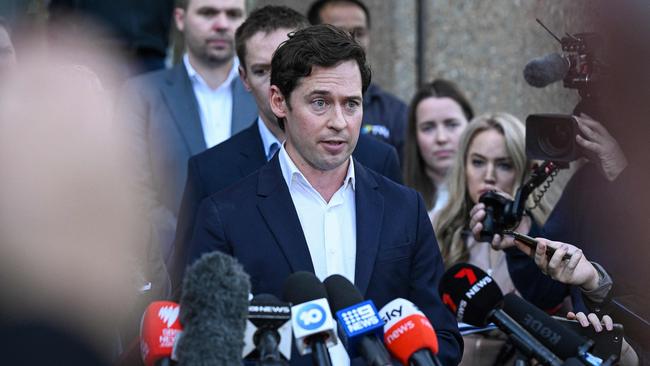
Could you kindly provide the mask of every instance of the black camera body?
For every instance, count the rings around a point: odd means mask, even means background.
[[[484,204],[486,215],[483,221],[483,227],[479,239],[483,242],[491,242],[495,234],[503,235],[504,230],[512,230],[517,227],[525,212],[525,208],[526,200],[535,189],[543,184],[549,177],[553,177],[561,167],[556,162],[547,161],[535,168],[526,182],[519,187],[513,200],[507,198],[494,191],[489,191],[481,195],[479,202]]]
[[[534,114],[528,116],[526,120],[526,154],[529,159],[559,162],[570,162],[578,159],[583,155],[581,147],[576,144],[576,137],[579,133],[579,129],[576,118],[570,115],[552,114]]]
[[[504,230],[512,230],[517,226],[522,216],[516,212],[515,201],[510,200],[493,191],[489,191],[481,195],[479,202],[485,204],[486,217],[483,221],[483,228],[480,233],[480,242],[491,242],[495,234],[502,235]]]

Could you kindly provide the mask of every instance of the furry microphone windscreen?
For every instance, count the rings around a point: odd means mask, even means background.
[[[179,365],[189,366],[236,365],[241,363],[241,358],[248,312],[250,285],[249,277],[234,257],[218,252],[213,252],[203,256],[188,268],[183,283],[183,290],[180,302],[180,320],[184,330],[177,347]]]

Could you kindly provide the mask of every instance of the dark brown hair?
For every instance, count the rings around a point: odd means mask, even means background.
[[[332,67],[344,61],[355,60],[360,70],[362,85],[362,92],[365,93],[371,80],[371,71],[366,59],[364,50],[349,33],[330,25],[312,25],[290,35],[288,40],[282,43],[272,58],[270,83],[278,88],[286,100],[288,109],[290,107],[290,95],[302,78],[309,76],[314,66],[327,67]],[[284,121],[278,119],[279,123],[282,128]]]
[[[269,5],[255,10],[251,13],[244,23],[238,28],[235,34],[235,42],[237,55],[241,64],[245,67],[246,47],[246,42],[258,32],[270,33],[278,29],[284,28],[294,30],[300,29],[309,25],[306,17],[291,8],[284,6],[275,6]]]
[[[467,99],[454,83],[443,79],[437,79],[420,88],[412,99],[409,107],[408,118],[407,131],[405,143],[403,176],[405,185],[415,189],[422,195],[429,211],[433,207],[436,191],[433,183],[425,171],[425,163],[420,153],[417,141],[417,131],[416,110],[419,103],[426,99],[431,97],[440,98],[450,98],[459,104],[468,122],[475,116],[472,107]]]

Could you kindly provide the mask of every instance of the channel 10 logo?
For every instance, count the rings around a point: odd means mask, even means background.
[[[297,322],[300,327],[306,330],[313,330],[317,329],[322,326],[326,322],[327,316],[324,308],[318,304],[314,303],[309,303],[299,309],[296,315],[298,321]]]

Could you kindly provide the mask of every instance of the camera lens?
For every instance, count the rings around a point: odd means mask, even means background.
[[[544,129],[543,133],[539,139],[539,144],[542,151],[550,157],[556,157],[563,156],[571,152],[573,145],[573,140],[575,137],[575,133],[571,125],[572,124],[562,123],[565,121],[554,121],[551,125]]]

